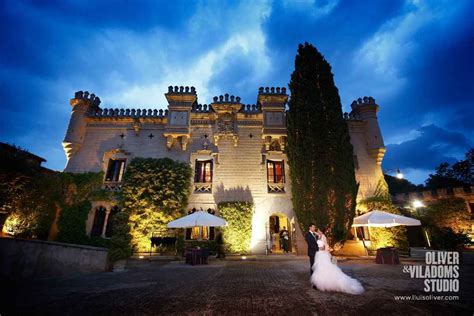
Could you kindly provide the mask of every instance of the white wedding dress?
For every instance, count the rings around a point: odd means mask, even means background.
[[[346,275],[337,265],[331,262],[331,255],[328,250],[328,245],[326,241],[326,237],[323,235],[320,240],[316,241],[320,249],[315,256],[315,262],[313,266],[313,272],[311,278],[312,284],[317,287],[318,290],[323,291],[334,291],[357,295],[363,293],[364,289],[359,281]]]

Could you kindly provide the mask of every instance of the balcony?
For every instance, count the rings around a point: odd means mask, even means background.
[[[122,185],[121,181],[104,181],[103,185],[103,189],[107,191],[116,192],[117,192],[121,191],[122,187]]]
[[[212,183],[194,183],[194,193],[212,193]]]
[[[268,193],[285,193],[285,184],[283,183],[267,183]]]

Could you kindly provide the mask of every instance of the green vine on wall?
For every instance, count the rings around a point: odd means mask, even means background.
[[[171,221],[183,215],[188,202],[190,191],[192,171],[187,163],[172,160],[168,158],[155,159],[149,158],[134,158],[128,167],[124,177],[122,189],[124,211],[128,213],[130,229],[131,241],[134,251],[148,251],[150,247],[150,238],[154,233],[166,231],[166,224]]]
[[[251,202],[223,202],[218,204],[219,213],[227,222],[227,226],[223,228],[223,234],[226,250],[231,253],[245,254],[250,252],[252,229],[252,219],[254,211],[254,204]]]

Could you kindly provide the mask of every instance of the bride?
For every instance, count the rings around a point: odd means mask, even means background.
[[[361,294],[365,291],[359,281],[346,275],[336,264],[332,263],[326,236],[318,229],[317,233],[319,237],[317,243],[320,251],[316,252],[315,261],[313,268],[313,272],[311,279],[312,284],[317,287],[318,290],[323,291],[333,291],[342,292],[350,294]]]

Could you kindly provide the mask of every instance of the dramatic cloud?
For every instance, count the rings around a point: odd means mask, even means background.
[[[471,86],[474,69],[471,59],[474,54],[474,27],[471,21],[474,3],[470,0],[450,2],[392,1],[354,2],[330,0],[266,1],[141,1],[137,3],[125,0],[88,2],[68,0],[42,2],[20,0],[0,2],[2,46],[0,53],[0,140],[17,144],[47,159],[47,167],[61,170],[66,162],[60,145],[70,116],[69,100],[76,90],[89,90],[100,96],[104,107],[164,108],[166,104],[164,95],[169,85],[195,85],[201,103],[209,103],[214,95],[229,93],[241,96],[244,103],[255,103],[258,86],[287,86],[290,76],[298,43],[308,41],[317,46],[331,64],[346,112],[351,100],[363,95],[372,95],[380,104],[379,118],[388,149],[384,166],[404,168],[417,182],[441,161],[458,159],[474,135],[474,126],[471,122],[474,91]]]
[[[414,133],[415,137],[398,144],[391,144],[387,146],[387,152],[383,164],[385,170],[400,169],[405,173],[418,173],[417,178],[412,178],[416,183],[423,182],[426,178],[427,173],[433,172],[434,168],[442,162],[452,163],[463,158],[465,153],[474,146],[474,142],[461,133],[457,132],[448,131],[435,125],[429,125],[420,128]]]

